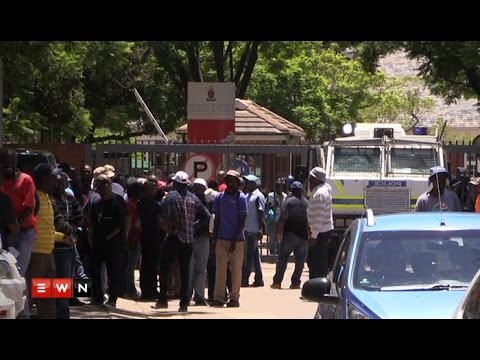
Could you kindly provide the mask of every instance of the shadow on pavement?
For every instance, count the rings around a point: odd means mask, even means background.
[[[190,311],[186,312],[172,311],[173,310],[168,311],[164,309],[160,310],[145,312],[128,310],[126,309],[101,306],[86,305],[82,310],[71,310],[71,317],[77,319],[86,319],[90,318],[101,319],[108,319],[112,318],[125,319],[136,319],[159,318],[163,318],[177,316],[202,315],[207,313],[211,314],[211,312],[203,311]]]

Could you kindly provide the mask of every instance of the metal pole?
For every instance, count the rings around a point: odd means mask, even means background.
[[[141,104],[142,108],[146,113],[149,119],[154,126],[158,133],[164,140],[167,145],[169,141],[167,137],[159,125],[157,121],[140,95],[138,91],[134,87],[133,91],[136,98],[139,103]],[[142,167],[143,165],[143,160],[142,162]]]
[[[4,137],[3,128],[3,61],[1,57],[0,58],[0,148],[3,147],[3,141]]]

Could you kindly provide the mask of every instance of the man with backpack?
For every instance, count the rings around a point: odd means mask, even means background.
[[[280,216],[281,210],[285,201],[287,197],[287,194],[283,192],[284,182],[281,180],[276,180],[274,191],[270,192],[267,196],[266,205],[266,221],[268,237],[267,238],[270,255],[278,254],[278,244],[275,240],[276,236],[276,230]]]
[[[264,286],[263,276],[261,266],[260,256],[258,246],[258,241],[263,239],[263,227],[265,207],[265,197],[259,190],[257,184],[258,178],[254,175],[244,176],[245,184],[245,190],[247,193],[248,212],[245,223],[245,255],[242,272],[242,287],[249,287],[249,277],[251,273],[252,265],[254,265],[255,273],[255,278],[252,287],[260,287]]]

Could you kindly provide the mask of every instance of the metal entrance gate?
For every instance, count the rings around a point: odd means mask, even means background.
[[[213,144],[181,144],[159,145],[127,144],[96,144],[93,162],[94,166],[100,166],[108,163],[114,166],[117,174],[125,174],[132,176],[155,173],[160,178],[165,178],[169,174],[181,169],[193,155],[206,154],[208,158],[217,159],[215,169],[206,169],[214,175],[220,168],[225,170],[234,168],[243,174],[254,174],[262,180],[261,186],[272,190],[275,180],[294,173],[296,167],[300,165],[311,167],[321,165],[319,152],[320,145],[235,145]]]

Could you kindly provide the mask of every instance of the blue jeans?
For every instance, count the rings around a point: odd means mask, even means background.
[[[56,277],[59,278],[72,278],[72,274],[74,266],[75,256],[75,250],[71,247],[56,247],[53,249],[54,259],[55,257]],[[70,319],[69,300],[66,298],[55,298],[56,312],[56,319]]]
[[[33,245],[36,236],[33,227],[29,227],[31,228],[21,229],[11,242],[10,245],[14,247],[19,253],[17,260],[17,265],[19,268],[19,272],[24,278],[30,261]]]
[[[189,293],[190,299],[193,294],[193,300],[197,302],[198,301],[205,301],[205,289],[206,271],[209,255],[209,249],[210,245],[208,237],[204,237],[199,239],[194,239],[192,256],[190,264],[189,289]]]
[[[276,231],[276,227],[278,223],[278,220],[274,222],[266,225],[267,233],[267,243],[270,255],[277,255],[279,252],[279,243],[275,241]]]
[[[293,250],[294,253],[295,261],[295,267],[291,279],[291,285],[299,285],[301,282],[301,276],[303,271],[307,250],[307,239],[297,236],[295,233],[289,232],[284,233],[279,246],[279,254],[276,266],[276,272],[273,278],[273,283],[277,284],[281,284],[285,273],[289,257]]]
[[[252,263],[254,267],[255,273],[254,282],[263,282],[263,276],[261,267],[260,256],[258,246],[258,233],[245,232],[245,252],[243,265],[242,270],[242,284],[246,285],[249,281],[249,277],[251,273]]]

